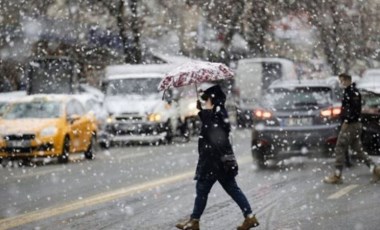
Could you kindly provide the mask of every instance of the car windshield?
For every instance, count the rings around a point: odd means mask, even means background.
[[[4,113],[7,107],[7,104],[9,103],[4,102],[0,102],[0,116]]]
[[[308,87],[306,88],[294,88],[296,89],[279,88],[271,89],[266,95],[266,100],[273,108],[278,109],[296,109],[304,107],[318,107],[327,105],[332,103],[332,93],[330,88],[322,87]]]
[[[364,78],[362,78],[359,82],[375,81],[379,81],[380,79],[380,73],[377,75],[369,75]]]
[[[2,118],[7,119],[15,119],[36,118],[55,118],[59,117],[61,113],[61,109],[60,104],[59,102],[42,102],[38,101],[40,102],[28,102],[16,103],[12,104]]]
[[[380,107],[380,94],[368,93],[364,93],[362,94],[363,108],[375,108],[379,109]]]
[[[161,78],[129,78],[127,79],[118,79],[109,81],[106,87],[106,94],[109,95],[115,96],[116,95],[145,95],[158,94],[159,91],[158,91],[157,87],[161,80]]]

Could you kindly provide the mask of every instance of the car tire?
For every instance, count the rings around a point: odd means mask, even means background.
[[[95,158],[96,146],[96,137],[97,136],[93,135],[90,140],[89,146],[88,147],[84,154],[86,159],[87,159],[91,160]]]
[[[61,163],[68,163],[69,161],[70,144],[70,140],[68,136],[67,135],[64,139],[62,150],[62,152],[60,156],[58,157],[58,161]]]
[[[266,151],[263,150],[259,148],[257,149],[253,149],[252,151],[252,155],[254,163],[258,166],[259,169],[266,169],[268,166],[265,157]]]
[[[334,154],[335,146],[336,145],[326,145],[322,148],[321,157],[324,158],[332,158]]]
[[[100,142],[99,144],[100,148],[105,149],[109,149],[111,146],[110,141],[103,141],[105,142]]]

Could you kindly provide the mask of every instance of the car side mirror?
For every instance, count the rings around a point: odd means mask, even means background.
[[[71,114],[73,115],[69,115],[68,119],[67,119],[69,123],[73,124],[74,122],[80,119],[80,116],[76,114]]]

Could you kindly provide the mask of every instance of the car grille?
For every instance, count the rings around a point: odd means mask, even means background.
[[[161,125],[163,124],[158,125],[146,124],[142,124],[127,123],[123,124],[113,125],[108,125],[106,129],[107,131],[108,132],[114,135],[127,135],[152,134],[164,131],[164,126]]]
[[[0,148],[0,151],[5,152],[11,154],[16,154],[26,153],[30,153],[34,151],[51,151],[54,149],[54,145],[51,143],[46,143],[35,147],[31,146],[25,147],[8,147]]]
[[[143,117],[141,115],[134,113],[124,113],[115,117],[115,120],[120,121],[136,121],[143,120]]]
[[[29,141],[35,139],[35,134],[25,134],[19,135],[13,134],[15,135],[6,135],[2,138],[5,140],[10,141]]]

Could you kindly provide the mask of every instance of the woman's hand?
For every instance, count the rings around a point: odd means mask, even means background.
[[[202,110],[202,108],[200,100],[197,100],[196,107],[198,110]]]

